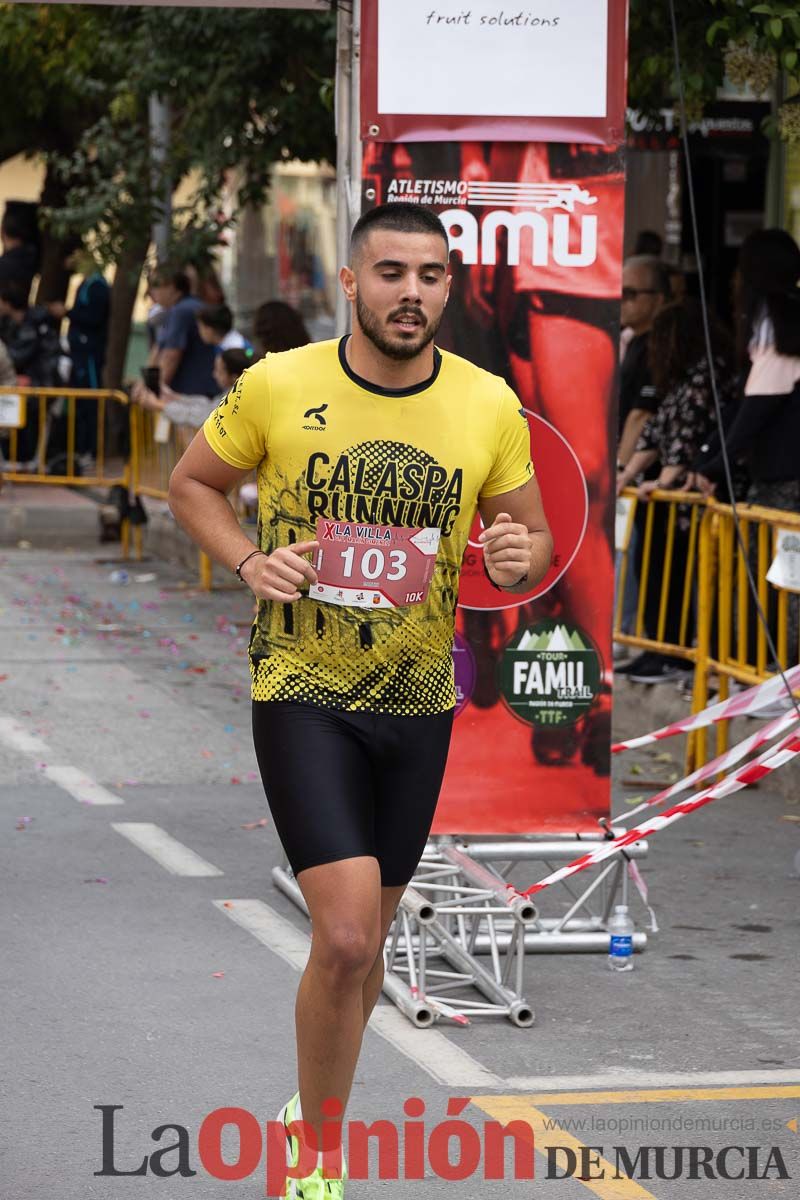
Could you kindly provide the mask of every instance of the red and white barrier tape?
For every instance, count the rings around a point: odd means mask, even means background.
[[[617,838],[602,843],[585,855],[553,873],[520,894],[530,896],[557,882],[608,858],[631,844],[659,831],[677,820],[716,799],[740,790],[757,781],[800,754],[800,732],[794,730],[777,745],[764,752],[759,758],[741,767],[732,775],[692,797],[687,798],[665,812],[658,814]]]
[[[756,732],[734,746],[724,753],[635,807],[614,817],[610,824],[616,825],[633,817],[648,808],[664,802],[685,791],[695,784],[718,774],[738,762],[748,754],[756,751],[800,721],[795,710],[791,711],[770,721]]]
[[[788,694],[782,676],[776,675],[763,683],[739,693],[727,699],[651,733],[612,745],[612,752],[617,753],[642,746],[724,720],[757,712],[775,700]],[[787,681],[792,688],[800,686],[800,664],[785,673]]]

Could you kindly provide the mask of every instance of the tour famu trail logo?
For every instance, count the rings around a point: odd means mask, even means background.
[[[569,623],[548,619],[515,633],[505,649],[500,662],[500,687],[504,700],[515,716],[533,725],[548,726],[572,724],[587,712],[599,690],[601,679],[601,664],[598,652],[586,633]]]

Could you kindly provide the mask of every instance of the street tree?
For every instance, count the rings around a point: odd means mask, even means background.
[[[800,3],[754,3],[747,0],[675,0],[678,35],[688,119],[698,119],[707,105],[713,102],[726,76],[735,87],[749,86],[757,96],[774,94],[776,83],[780,88],[781,104],[768,132],[777,132],[788,141],[800,141],[800,106],[790,98],[800,91]],[[629,100],[632,106],[645,111],[656,111],[677,94],[669,0],[630,0]]]
[[[216,9],[5,5],[0,6],[0,46],[14,73],[0,81],[0,98],[24,113],[17,136],[0,142],[0,158],[22,151],[44,154],[53,200],[47,199],[43,212],[50,232],[63,241],[77,235],[89,238],[100,259],[116,267],[106,382],[120,382],[134,299],[153,224],[162,214],[165,186],[175,187],[191,171],[198,182],[194,195],[175,216],[174,235],[190,230],[195,247],[204,237],[209,244],[220,234],[213,218],[226,172],[237,169],[240,204],[262,202],[274,163],[289,158],[332,159],[335,145],[332,109],[332,79],[335,61],[335,22],[331,14],[250,9]],[[169,135],[157,172],[153,171],[147,102],[152,95],[168,103]],[[26,48],[14,63],[14,45]],[[31,94],[25,90],[30,76],[36,77]]]

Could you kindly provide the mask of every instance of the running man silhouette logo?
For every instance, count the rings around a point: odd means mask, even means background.
[[[304,419],[308,420],[312,416],[317,423],[316,425],[304,425],[304,429],[318,430],[326,428],[326,419],[323,414],[328,409],[328,404],[326,403],[320,406],[308,409],[304,414]]]

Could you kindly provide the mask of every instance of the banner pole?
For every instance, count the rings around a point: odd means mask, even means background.
[[[337,57],[335,95],[335,112],[337,147],[337,270],[348,262],[350,232],[360,213],[361,173],[360,103],[359,99],[360,79],[359,73],[360,53],[360,0],[353,0],[352,11],[340,5],[337,14]],[[343,293],[337,284],[335,317],[337,337],[349,331],[350,323],[350,308]]]

